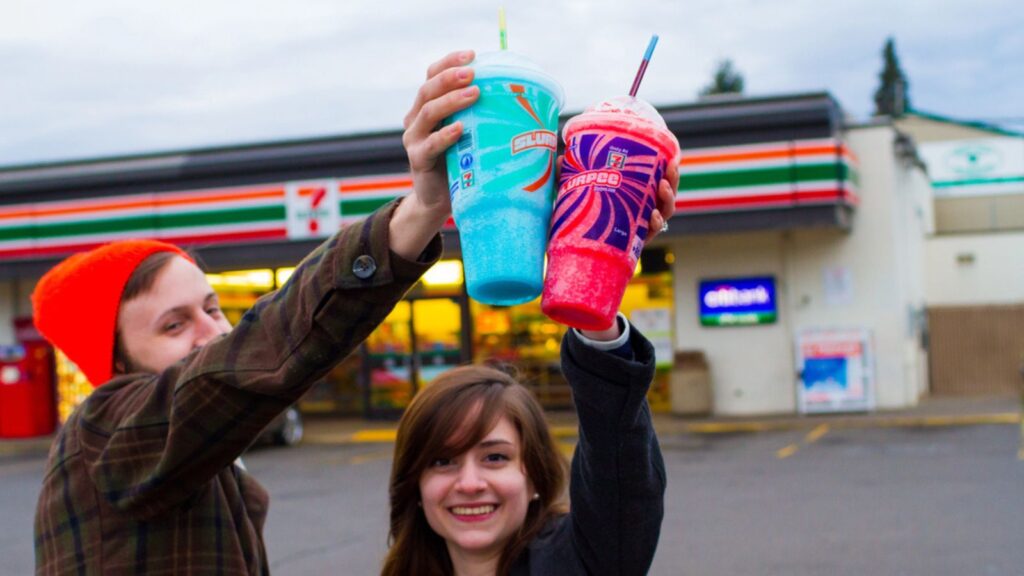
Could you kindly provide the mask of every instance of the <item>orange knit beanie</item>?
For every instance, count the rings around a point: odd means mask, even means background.
[[[174,252],[192,261],[191,257],[175,245],[153,240],[123,240],[103,245],[90,251],[72,255],[55,266],[40,279],[32,295],[33,315],[36,327],[47,339],[77,365],[95,388],[111,379],[113,372],[116,325],[121,297],[124,287],[139,264],[152,254],[165,251]]]

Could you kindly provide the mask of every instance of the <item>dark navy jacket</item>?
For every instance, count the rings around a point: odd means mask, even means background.
[[[631,325],[629,343],[633,358],[631,362],[615,352],[602,352],[586,345],[570,330],[562,343],[562,369],[572,388],[579,421],[579,441],[572,461],[570,483],[570,513],[552,522],[529,546],[512,568],[512,576],[573,575],[613,576],[646,574],[653,560],[661,528],[665,486],[665,468],[653,427],[646,395],[655,371],[654,347]]]

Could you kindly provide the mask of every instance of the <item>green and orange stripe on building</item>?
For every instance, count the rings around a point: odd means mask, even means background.
[[[399,197],[412,192],[413,188],[413,182],[411,176],[403,174],[398,175],[367,177],[363,178],[346,179],[339,181],[339,208],[342,223],[346,224],[364,218],[383,205]],[[450,217],[445,228],[454,229],[454,223]]]
[[[412,179],[409,175],[392,175],[340,180],[339,185],[339,209],[343,223],[349,223],[367,216],[380,207],[398,197],[411,193],[413,184]]]
[[[87,249],[103,243],[122,238],[155,238],[181,244],[209,244],[243,242],[286,238],[284,188],[280,186],[260,186],[243,188],[205,190],[160,194],[152,193],[108,198],[39,203],[0,208],[0,257],[9,259],[55,255]]]
[[[858,204],[856,160],[846,144],[837,139],[801,140],[752,145],[683,150],[680,164],[680,182],[676,202],[677,210],[683,213],[720,212],[772,208],[783,208],[802,205],[843,203],[853,205]]]
[[[155,238],[180,244],[227,244],[289,240],[289,204],[287,188],[303,184],[286,182],[230,188],[142,194],[69,201],[41,202],[0,207],[0,260],[56,256],[87,249],[119,238]],[[675,205],[680,214],[731,211],[842,203],[852,205],[858,204],[856,160],[841,139],[825,139],[685,150],[680,165],[680,184]],[[407,173],[316,181],[317,185],[336,187],[338,202],[331,202],[342,225],[364,218],[386,203],[412,191],[412,179]],[[331,230],[321,230],[325,237]]]

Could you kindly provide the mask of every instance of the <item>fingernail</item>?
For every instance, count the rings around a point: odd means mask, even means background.
[[[456,122],[448,126],[448,132],[450,135],[454,135],[460,132],[461,128],[461,122]]]
[[[459,58],[462,62],[469,62],[472,58],[472,51],[464,51],[460,53]]]
[[[472,86],[463,90],[462,93],[463,97],[471,97],[475,95],[476,93],[476,88]]]
[[[457,79],[464,80],[470,77],[470,70],[467,68],[460,68],[457,72]]]

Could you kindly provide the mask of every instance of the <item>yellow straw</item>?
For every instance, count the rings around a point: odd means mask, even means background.
[[[507,50],[507,28],[504,7],[499,7],[499,22],[500,44],[500,50]]]

